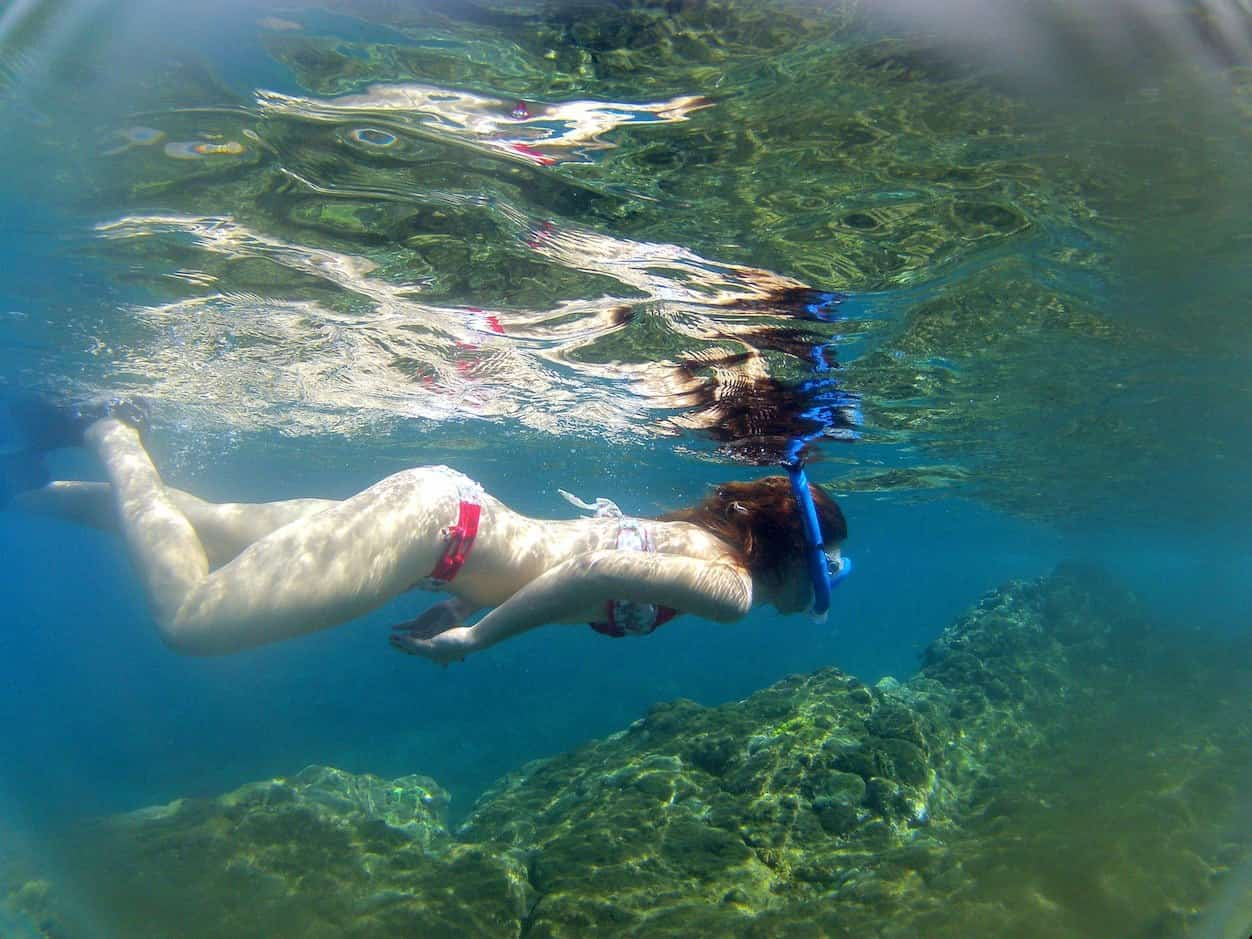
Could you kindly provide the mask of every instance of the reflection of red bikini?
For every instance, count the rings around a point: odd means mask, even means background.
[[[466,307],[447,311],[473,332],[491,336],[503,336],[505,331],[498,314],[489,312],[477,307]],[[478,354],[482,348],[480,343],[470,340],[455,340],[455,347],[457,351],[452,359],[452,364],[460,375],[471,381],[475,379],[475,373],[481,364],[481,358]],[[436,374],[424,374],[417,377],[427,387],[435,388],[437,384]],[[447,387],[440,381],[437,385],[442,389]]]
[[[475,331],[497,335],[504,335],[504,329],[496,314],[487,312],[478,307],[466,307],[464,311],[468,314],[465,318],[466,323]],[[477,342],[457,341],[457,348],[464,351],[465,355],[458,354],[454,361],[458,372],[470,378],[478,362],[471,355],[479,351],[480,346]]]
[[[481,516],[482,488],[459,472],[444,467],[445,472],[452,476],[458,487],[459,501],[457,523],[444,529],[445,549],[430,574],[416,585],[424,589],[442,590],[453,581],[468,559],[476,537]],[[630,635],[647,635],[676,616],[679,612],[671,608],[632,601],[607,600],[605,607],[605,619],[588,624],[595,632],[614,638],[620,638]],[[655,552],[649,531],[639,520],[625,517],[615,504],[607,500],[597,500],[596,506],[587,506],[562,491],[562,495],[580,507],[593,508],[598,516],[619,518],[619,526],[616,545],[617,550]]]

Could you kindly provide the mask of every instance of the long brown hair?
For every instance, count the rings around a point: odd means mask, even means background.
[[[698,505],[661,516],[663,521],[682,521],[700,526],[732,546],[739,554],[753,576],[777,576],[783,568],[802,556],[806,546],[802,516],[796,504],[789,479],[784,476],[773,476],[746,482],[731,482],[720,485]],[[840,543],[848,537],[846,520],[838,504],[820,487],[809,484],[820,524],[825,547]]]

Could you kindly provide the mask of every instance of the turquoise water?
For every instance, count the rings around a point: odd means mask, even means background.
[[[430,602],[418,593],[340,629],[217,661],[180,658],[160,644],[120,545],[110,536],[8,511],[0,513],[4,605],[0,816],[9,855],[39,858],[46,840],[86,819],[229,789],[317,763],[387,777],[426,773],[450,791],[455,820],[502,774],[626,727],[659,701],[733,702],[788,676],[833,665],[867,680],[908,677],[941,629],[990,590],[1072,559],[1102,563],[1172,628],[1192,629],[1198,646],[1247,633],[1249,497],[1249,84],[1246,11],[1143,6],[1141,17],[1077,20],[1048,4],[956,8],[944,23],[901,3],[876,18],[845,4],[329,4],[324,8],[233,3],[207,10],[65,1],[0,6],[0,251],[0,394],[142,395],[152,402],[152,452],[168,483],[223,502],[350,494],[407,465],[450,463],[526,514],[569,517],[558,487],[647,516],[695,501],[710,483],[767,473],[774,439],[795,432],[795,412],[758,410],[813,375],[808,349],[832,343],[838,387],[859,402],[860,422],[812,445],[810,473],[841,499],[857,566],[825,626],[759,611],[735,627],[687,621],[638,642],[609,642],[582,630],[542,629],[445,671],[389,651],[387,628]],[[675,368],[681,357],[745,352],[778,383],[734,398],[743,371]],[[778,290],[846,292],[831,320],[808,318]],[[55,453],[55,476],[100,478],[83,453]],[[728,431],[735,404],[749,409],[755,436]]]

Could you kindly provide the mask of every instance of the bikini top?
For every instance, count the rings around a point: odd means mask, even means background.
[[[648,635],[677,615],[677,610],[649,603],[611,599],[605,602],[605,619],[588,623],[595,632],[614,638]],[[627,551],[656,552],[649,530],[643,521],[625,516],[617,505],[608,499],[598,498],[591,504],[586,503],[564,490],[557,490],[566,500],[577,507],[594,512],[595,517],[617,518],[619,526],[616,541],[617,550]]]

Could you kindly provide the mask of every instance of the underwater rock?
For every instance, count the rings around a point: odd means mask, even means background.
[[[946,630],[925,654],[922,671],[906,684],[887,680],[872,688],[833,668],[788,679],[741,702],[708,709],[686,700],[661,704],[623,733],[518,772],[483,797],[458,836],[533,851],[532,882],[539,895],[526,935],[1018,935],[1089,935],[1082,915],[1108,923],[1106,933],[1132,935],[1173,920],[1203,896],[1202,875],[1128,863],[1127,847],[1141,813],[1161,821],[1160,773],[1193,787],[1224,763],[1231,773],[1252,730],[1233,693],[1223,699],[1232,739],[1199,760],[1191,737],[1217,731],[1212,708],[1161,672],[1177,655],[1126,591],[1098,571],[1069,564],[1043,580],[1006,585]],[[1066,882],[1076,862],[1059,848],[1065,839],[1084,842],[1083,854],[1104,860],[1107,894],[1081,897]],[[1103,742],[1100,730],[1135,725],[1143,750]],[[1205,826],[1174,816],[1172,840],[1211,837]],[[1210,825],[1235,798],[1229,784],[1205,810]],[[1170,714],[1178,735],[1163,739],[1149,714]],[[1193,683],[1222,660],[1217,650],[1203,663],[1192,655]],[[1146,758],[1157,770],[1141,792],[1131,783]],[[1141,885],[1148,880],[1163,891],[1149,902]],[[1094,811],[1106,820],[1095,829],[1086,818]],[[1099,755],[1115,750],[1120,759],[1102,764]],[[1068,811],[1048,816],[1047,806],[1062,803]],[[1139,686],[1132,705],[1125,688]]]
[[[56,926],[45,935],[271,936],[275,937],[515,935],[530,902],[524,863],[507,853],[452,843],[445,825],[447,793],[422,775],[386,780],[313,765],[291,778],[254,783],[215,799],[187,799],[102,820],[98,825],[75,833],[63,849],[61,863],[75,885],[75,908],[90,911],[90,924],[65,911],[57,918],[15,896],[9,906]]]
[[[169,935],[582,937],[587,936],[1006,936],[1181,936],[1225,870],[1236,870],[1248,847],[1226,821],[1236,809],[1252,733],[1246,702],[1252,659],[1247,650],[1161,631],[1123,589],[1096,570],[1070,565],[1041,580],[1008,584],[945,630],[925,653],[921,672],[905,683],[885,679],[872,688],[833,667],[789,678],[742,701],[708,709],[686,699],[660,704],[627,730],[509,775],[483,796],[455,836],[445,828],[443,791],[423,776],[386,781],[319,767],[210,800],[188,800],[111,819],[75,836],[72,870],[89,907],[115,915],[118,934],[149,934],[160,923]],[[32,921],[51,923],[48,888],[10,892],[9,906]]]

